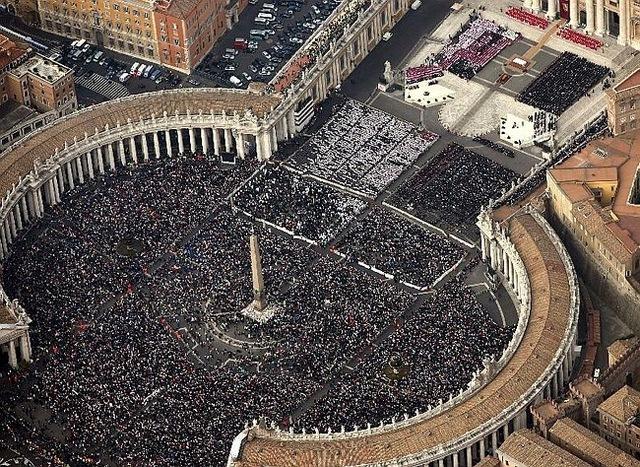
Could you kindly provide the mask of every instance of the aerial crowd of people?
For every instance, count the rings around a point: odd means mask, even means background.
[[[310,138],[308,142],[298,150],[288,163],[292,168],[344,185],[362,192],[369,196],[375,197],[412,164],[439,138],[436,134],[423,130],[419,130],[416,126],[384,112],[354,100],[347,100],[324,126]]]
[[[596,64],[583,57],[564,51],[543,73],[518,95],[519,101],[545,111],[560,115],[580,99],[585,96],[602,80],[610,74],[610,70],[604,66]]]
[[[509,187],[519,175],[493,161],[455,143],[451,143],[402,186],[391,199],[393,203],[410,211],[419,217],[429,221],[447,224],[453,227],[474,223],[481,208],[491,200],[496,199],[501,192]]]
[[[202,156],[187,156],[150,163],[77,189],[19,241],[3,272],[7,290],[24,304],[33,318],[32,333],[36,362],[9,396],[9,403],[26,411],[2,414],[8,442],[28,447],[49,461],[117,464],[178,465],[223,465],[232,439],[248,421],[265,416],[285,428],[314,406],[303,402],[321,388],[338,383],[346,365],[377,353],[378,338],[394,326],[415,300],[415,296],[392,283],[346,263],[278,230],[263,228],[224,201],[226,196],[245,181],[256,167],[250,163],[224,171]],[[388,421],[402,411],[437,403],[443,392],[455,393],[468,382],[457,372],[430,396],[425,393],[412,402],[391,405],[375,415],[360,407],[356,397],[351,421],[336,409],[334,418],[322,419],[322,424],[359,424],[364,413],[371,422]],[[241,313],[253,298],[247,237],[255,231],[260,239],[268,302],[279,310],[267,323],[256,322]],[[406,249],[420,251],[434,266],[441,269],[459,257],[456,249],[407,228]],[[469,313],[468,334],[479,333],[473,341],[492,349],[494,337],[504,332],[499,326],[487,337]],[[245,344],[234,347],[232,340],[198,334],[192,323],[212,323],[219,332]],[[129,255],[117,249],[122,239],[138,239],[145,248]],[[461,311],[475,307],[472,295],[448,304]],[[483,350],[469,355],[474,372],[488,353]],[[424,334],[425,353],[441,335]],[[438,373],[450,363],[433,360],[431,371]],[[293,198],[315,196],[306,190],[289,192]],[[44,414],[46,419],[40,429],[31,429]],[[379,222],[382,213],[373,213],[371,222]],[[321,400],[332,408],[333,396]],[[310,412],[309,422],[320,423]],[[253,349],[252,342],[268,345]],[[415,371],[416,384],[423,378]]]

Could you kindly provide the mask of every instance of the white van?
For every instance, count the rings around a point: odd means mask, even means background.
[[[131,66],[130,71],[131,74],[135,74],[137,70],[140,65],[138,62],[136,62]]]
[[[237,87],[241,86],[242,85],[242,81],[238,78],[236,76],[232,75],[229,79],[230,82]]]
[[[411,5],[411,9],[413,10],[417,10],[422,5],[422,1],[420,0],[415,0]]]
[[[257,18],[263,18],[268,21],[272,21],[275,20],[275,16],[273,14],[269,13],[265,13],[261,12],[262,13],[258,13]]]
[[[130,73],[124,72],[119,76],[119,81],[122,83],[124,83],[129,80],[130,76],[132,75],[128,74]]]
[[[269,21],[264,18],[258,17],[257,16],[254,20],[255,25],[256,24],[265,26],[268,25]]]
[[[142,74],[143,74],[144,78],[148,78],[153,69],[153,66],[151,65],[147,65]]]
[[[261,8],[270,10],[274,11],[278,9],[277,8],[275,4],[266,3],[261,6],[263,7]]]

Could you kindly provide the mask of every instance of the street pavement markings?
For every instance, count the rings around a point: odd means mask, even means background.
[[[89,77],[77,76],[75,81],[79,85],[104,96],[110,99],[114,99],[127,96],[130,94],[126,87],[120,83],[109,79],[95,73],[92,73]]]

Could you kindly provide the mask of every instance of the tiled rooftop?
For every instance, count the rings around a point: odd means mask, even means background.
[[[510,435],[499,448],[498,452],[507,456],[515,461],[519,465],[525,465],[528,467],[589,467],[589,464],[540,436],[527,429],[523,429],[515,432]]]
[[[598,407],[598,411],[606,414],[624,423],[631,415],[635,415],[640,409],[640,392],[628,386],[624,386],[602,402]]]
[[[564,418],[557,421],[549,431],[550,439],[581,458],[591,462],[595,461],[600,465],[607,467],[640,467],[640,461],[638,461],[593,432],[570,418]]]

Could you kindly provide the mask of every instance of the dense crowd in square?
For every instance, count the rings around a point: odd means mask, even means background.
[[[36,360],[30,369],[13,375],[14,386],[1,410],[2,442],[58,465],[224,465],[233,438],[252,420],[263,417],[285,428],[309,409],[304,427],[352,425],[390,419],[398,410],[424,409],[445,394],[456,393],[468,383],[466,365],[476,371],[489,350],[497,353],[496,339],[505,331],[495,324],[492,332],[479,325],[473,354],[466,348],[465,372],[459,373],[455,360],[433,360],[423,374],[412,372],[416,393],[373,412],[366,397],[352,399],[353,418],[330,406],[322,416],[309,400],[321,389],[343,384],[344,369],[372,353],[372,362],[388,358],[383,338],[395,330],[417,298],[396,284],[354,266],[353,257],[344,262],[280,230],[267,228],[229,203],[226,197],[241,186],[235,201],[295,231],[327,241],[342,232],[364,206],[345,200],[345,195],[296,176],[284,167],[266,166],[256,172],[257,164],[245,161],[228,171],[202,156],[181,156],[125,169],[73,190],[13,246],[13,253],[4,266],[4,283],[10,296],[18,298],[32,316],[31,336]],[[401,277],[423,276],[426,282],[461,257],[460,249],[406,222],[395,222],[378,207],[370,217],[387,231],[375,227],[378,246],[371,242],[365,247],[382,252],[394,225],[402,237],[387,253],[387,264]],[[268,302],[279,310],[267,323],[258,323],[241,313],[253,296],[247,239],[255,231],[260,241]],[[424,355],[442,342],[442,334],[415,330],[392,345],[410,358],[421,349]],[[470,333],[477,325],[472,293],[448,301],[452,318]],[[267,350],[253,351],[250,344],[236,348],[216,337],[206,337],[193,330],[206,322],[244,342],[268,343]],[[131,256],[117,253],[117,246],[122,238],[139,240],[145,247]],[[420,393],[434,373],[438,376],[435,392]],[[353,383],[365,387],[374,371],[374,365]],[[30,407],[25,413],[13,411],[10,407]],[[463,289],[456,285],[448,293],[456,295]],[[46,413],[44,422],[34,421]]]
[[[606,67],[594,63],[584,58],[569,52],[564,52],[535,80],[520,93],[518,100],[535,108],[560,115],[580,99],[585,96],[602,80],[609,74],[610,70]]]
[[[344,235],[337,244],[337,249],[351,259],[361,261],[392,276],[396,279],[420,287],[430,286],[464,256],[464,250],[448,240],[440,236],[383,209],[374,208],[368,215]],[[427,248],[423,250],[419,245]]]
[[[283,166],[272,166],[268,165],[256,176],[247,181],[233,197],[234,206],[250,215],[251,217],[274,224],[294,234],[325,245],[330,241],[359,214],[367,207],[364,201],[348,196],[337,190],[310,179],[297,175]]]
[[[302,426],[318,426],[323,431],[341,426],[366,428],[370,424],[375,427],[381,419],[387,422],[404,420],[405,413],[410,416],[423,412],[430,406],[434,407],[466,389],[475,371],[482,367],[482,360],[493,357],[498,361],[513,334],[513,329],[497,327],[469,289],[458,278],[440,290],[415,312],[405,320],[398,321],[395,325],[397,329],[376,351],[359,363],[352,372],[348,372],[329,389],[328,394],[303,415],[298,423]],[[396,379],[391,378],[382,370],[393,363],[392,358],[399,358],[408,371],[407,375]]]
[[[342,106],[322,128],[303,146],[294,155],[287,164],[293,168],[352,188],[374,197],[384,189],[423,154],[438,138],[436,134],[423,130],[419,130],[416,126],[377,109],[353,100],[346,100]]]
[[[392,197],[392,203],[405,209],[422,219],[450,226],[470,225],[475,222],[482,206],[486,205],[489,201],[498,197],[502,191],[510,187],[511,183],[517,178],[518,174],[483,156],[454,143],[452,143],[405,183]]]

